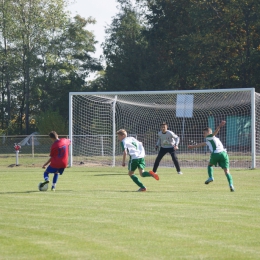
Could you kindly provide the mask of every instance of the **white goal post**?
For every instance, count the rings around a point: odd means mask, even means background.
[[[231,168],[256,168],[260,166],[260,94],[256,93],[254,88],[245,88],[241,89],[224,89],[177,91],[144,91],[122,92],[70,92],[69,97],[69,137],[72,141],[70,148],[70,165],[111,166],[120,166],[122,159],[122,151],[116,137],[116,130],[125,128],[129,135],[133,136],[143,143],[146,151],[146,167],[152,167],[157,154],[155,146],[161,122],[167,122],[168,128],[180,137],[179,149],[177,153],[181,167],[206,167],[210,153],[207,147],[189,150],[186,145],[203,142],[202,129],[209,126],[214,130],[223,119],[227,124],[222,128],[218,136],[228,151]],[[165,156],[159,166],[168,167],[174,166],[170,156]]]

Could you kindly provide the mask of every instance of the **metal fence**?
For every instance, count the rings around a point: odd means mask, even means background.
[[[50,152],[50,148],[52,144],[52,142],[48,135],[32,135],[34,134],[28,136],[24,135],[20,135],[6,136],[4,135],[0,136],[0,165],[5,165],[9,166],[16,163],[16,156],[17,154],[15,148],[16,143],[22,147],[19,151],[19,164],[27,166],[34,165],[42,165],[46,160],[49,156]],[[59,135],[59,137],[68,137],[63,135]]]

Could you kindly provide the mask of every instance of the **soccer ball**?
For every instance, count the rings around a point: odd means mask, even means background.
[[[41,181],[38,185],[39,192],[40,191],[47,191],[48,189],[48,183],[47,183],[42,187],[39,186],[43,183]]]

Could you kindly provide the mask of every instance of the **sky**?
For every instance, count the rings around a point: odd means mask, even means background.
[[[96,44],[96,52],[92,55],[98,59],[102,53],[102,49],[100,45],[104,41],[105,33],[105,27],[111,24],[112,20],[112,17],[116,15],[118,11],[116,7],[118,4],[116,0],[75,0],[75,3],[73,3],[68,6],[68,10],[70,11],[73,16],[77,14],[85,18],[91,17],[96,19],[96,25],[87,25],[86,29],[94,33],[96,41],[98,41],[98,44]]]

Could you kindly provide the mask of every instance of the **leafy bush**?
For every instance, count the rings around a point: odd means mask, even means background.
[[[59,111],[54,111],[48,110],[48,111],[40,113],[36,118],[36,126],[38,130],[38,131],[41,135],[45,135],[49,134],[50,131],[55,131],[59,134],[67,134],[68,132],[68,127],[67,123],[59,113]]]

